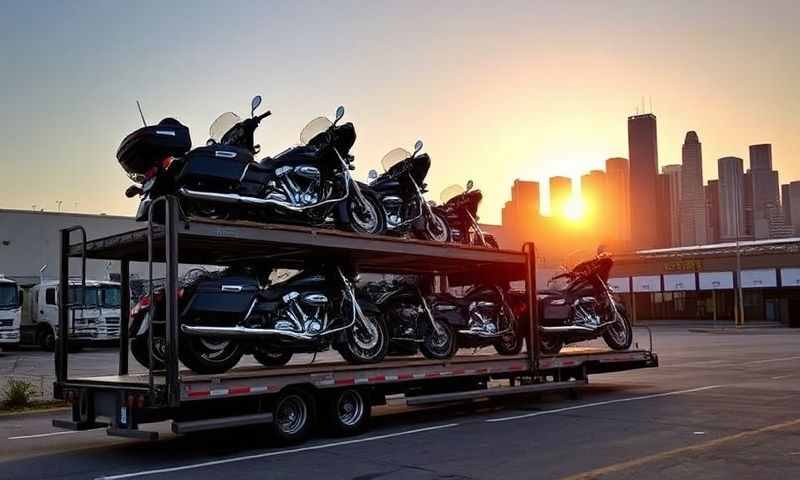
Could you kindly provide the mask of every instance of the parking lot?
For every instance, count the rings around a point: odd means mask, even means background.
[[[316,439],[294,448],[279,448],[259,428],[232,430],[175,438],[167,423],[156,425],[163,439],[152,443],[109,437],[103,431],[67,432],[51,428],[50,420],[67,416],[60,412],[0,418],[0,434],[4,447],[0,453],[0,478],[218,478],[226,475],[238,478],[392,478],[797,478],[800,474],[800,381],[800,336],[797,330],[758,331],[741,334],[690,333],[686,328],[655,328],[656,347],[661,359],[661,368],[594,376],[577,400],[564,395],[525,396],[497,401],[423,409],[390,408],[376,412],[371,432],[355,438],[330,438],[323,432]],[[114,366],[113,351],[88,350],[75,355],[73,366],[88,373]],[[17,361],[20,371],[35,372],[37,364],[47,365],[49,355],[24,351]],[[5,354],[0,360],[4,373],[14,356]]]

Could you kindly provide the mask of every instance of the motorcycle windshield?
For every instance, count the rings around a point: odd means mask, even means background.
[[[465,189],[460,185],[455,184],[445,188],[440,195],[440,199],[443,204],[447,203],[449,201],[453,198],[464,193]]]
[[[580,264],[585,262],[591,260],[594,256],[590,250],[586,249],[580,249],[570,253],[566,255],[562,264],[563,268],[567,271],[571,271],[575,269]]]
[[[220,142],[226,133],[237,124],[242,121],[239,116],[232,112],[226,112],[219,116],[211,125],[209,130],[210,138],[216,142]]]
[[[303,145],[307,145],[313,139],[320,134],[328,130],[333,124],[328,118],[322,116],[314,119],[305,126],[301,132],[300,137],[300,143]]]
[[[402,148],[395,148],[386,154],[381,161],[381,164],[384,170],[387,171],[396,165],[411,157],[413,155],[406,150]]]

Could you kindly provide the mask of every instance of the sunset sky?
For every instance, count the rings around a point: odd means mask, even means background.
[[[579,176],[613,156],[627,156],[626,116],[635,113],[643,95],[657,116],[660,165],[680,163],[680,149],[686,130],[696,130],[703,145],[705,179],[716,178],[716,159],[731,155],[746,158],[749,143],[771,143],[782,183],[800,179],[800,32],[800,1],[537,2],[378,1],[338,2],[6,2],[0,21],[0,94],[2,139],[0,185],[0,208],[55,208],[61,199],[65,209],[133,215],[138,201],[125,199],[122,192],[130,184],[114,157],[121,138],[141,125],[134,101],[140,99],[149,123],[172,115],[190,127],[195,146],[206,142],[209,124],[223,111],[247,113],[250,97],[259,93],[272,113],[256,134],[264,154],[276,153],[297,142],[300,129],[314,117],[344,105],[359,134],[355,149],[357,177],[364,178],[386,152],[398,146],[410,149],[420,137],[433,161],[429,182],[432,200],[447,185],[472,179],[485,192],[481,220],[497,223],[514,178],[543,181],[552,175]]]

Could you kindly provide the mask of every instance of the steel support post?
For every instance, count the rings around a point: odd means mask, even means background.
[[[121,291],[120,314],[120,329],[119,333],[120,339],[118,375],[122,376],[128,374],[129,333],[130,301],[131,297],[130,292],[129,275],[130,264],[129,260],[125,259],[120,262],[120,283]]]

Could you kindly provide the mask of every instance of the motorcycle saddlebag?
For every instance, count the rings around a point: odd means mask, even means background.
[[[566,303],[561,303],[563,299],[556,297],[546,297],[542,299],[540,297],[540,317],[544,323],[550,320],[565,320],[569,318],[570,312],[570,306]]]
[[[185,164],[176,179],[179,184],[197,187],[224,188],[237,185],[242,177],[247,165],[253,161],[253,157],[247,150],[225,145],[210,145],[192,150],[185,158]]]
[[[137,130],[125,137],[119,147],[116,155],[119,163],[127,173],[132,174],[143,175],[152,167],[168,156],[182,156],[191,149],[190,130],[175,119],[168,118],[163,120],[157,125],[144,127]]]
[[[231,276],[218,278],[201,280],[197,285],[188,308],[193,312],[245,313],[249,308],[255,295],[259,290],[258,283],[252,278],[244,276]]]

